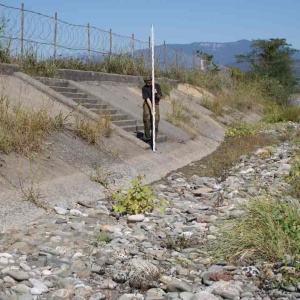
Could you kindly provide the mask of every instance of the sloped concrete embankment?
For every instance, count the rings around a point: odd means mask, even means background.
[[[139,174],[145,174],[145,184],[159,179],[171,171],[183,166],[212,152],[220,144],[216,140],[201,136],[194,140],[186,140],[182,144],[182,140],[176,139],[171,140],[155,153],[150,150],[143,149],[136,144],[115,133],[111,139],[105,139],[100,149],[90,145],[74,135],[72,131],[66,131],[51,135],[46,144],[46,150],[32,161],[14,154],[7,155],[1,154],[0,183],[0,230],[14,226],[18,226],[44,213],[43,209],[37,207],[33,204],[24,200],[24,194],[21,189],[21,182],[24,187],[30,188],[33,182],[34,187],[39,189],[42,197],[40,200],[49,207],[53,207],[54,204],[63,205],[73,204],[79,200],[84,201],[95,201],[105,196],[105,190],[101,185],[90,180],[90,176],[97,165],[109,178],[112,189],[128,186],[132,180]],[[49,111],[54,115],[61,111],[65,114],[69,114],[73,109],[67,104],[57,100],[55,95],[50,95],[40,91],[37,87],[19,78],[11,76],[1,76],[1,93],[9,98],[11,105],[21,102],[25,109],[37,109],[45,105],[49,106]],[[116,93],[112,91],[109,99],[114,99]],[[127,89],[137,88],[130,85]],[[140,96],[134,99],[140,100]]]

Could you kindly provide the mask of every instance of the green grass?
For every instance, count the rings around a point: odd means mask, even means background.
[[[300,107],[296,106],[278,105],[271,105],[266,109],[266,113],[263,117],[263,121],[267,123],[275,123],[292,121],[293,122],[299,122],[300,120]]]
[[[223,106],[220,100],[218,99],[210,99],[209,97],[205,96],[201,99],[201,100],[200,104],[204,107],[211,111],[215,114],[220,116],[223,115]]]
[[[223,232],[222,241],[220,242],[216,251],[216,255],[224,258],[231,262],[235,262],[241,259],[246,260],[246,263],[252,263],[259,259],[264,261],[275,262],[279,261],[283,256],[287,254],[295,257],[299,257],[300,242],[300,205],[298,201],[292,202],[287,202],[282,199],[276,199],[269,196],[264,198],[250,200],[242,207],[246,212],[245,216],[241,219],[233,221],[225,226]]]
[[[173,125],[177,126],[181,128],[185,131],[192,136],[196,136],[197,132],[193,125],[191,116],[192,112],[189,108],[182,104],[177,100],[173,99],[171,99],[172,109],[171,113],[167,113],[166,118],[166,120],[173,124]]]

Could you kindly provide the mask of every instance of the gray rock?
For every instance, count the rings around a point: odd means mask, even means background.
[[[59,256],[60,254],[60,252],[53,248],[48,246],[43,246],[43,245],[39,247],[40,252],[47,253],[51,254],[55,256]]]
[[[152,263],[149,261],[144,260],[140,258],[135,258],[131,260],[130,265],[131,270],[129,276],[129,282],[131,287],[137,288],[141,288],[141,287],[145,288],[151,286],[153,287],[153,283],[158,280],[160,276],[160,272],[158,268]]]
[[[22,294],[24,295],[20,295],[18,299],[19,300],[33,300],[34,299],[32,295],[28,294]],[[1,300],[1,296],[0,298]]]
[[[164,298],[166,294],[162,289],[158,288],[153,288],[148,290],[145,296],[145,300],[164,300]]]
[[[66,215],[67,213],[67,209],[61,207],[55,206],[53,207],[57,214],[62,215]]]
[[[202,292],[199,292],[193,295],[190,299],[191,300],[219,300],[219,298],[218,298],[212,294],[208,292],[204,291],[200,291]]]
[[[168,291],[173,292],[190,292],[192,291],[192,287],[189,284],[185,282],[175,278],[176,279],[172,279],[167,285],[167,287]]]
[[[106,298],[106,297],[103,293],[99,292],[95,294],[94,294],[89,297],[89,300],[105,300]],[[74,300],[74,299],[75,298],[71,299]]]
[[[126,294],[122,295],[122,296],[117,299],[119,300],[144,300],[144,296],[141,294]]]
[[[184,292],[180,293],[180,298],[183,300],[189,300],[193,297],[193,293],[189,292]]]
[[[23,271],[19,271],[20,270],[16,271],[9,271],[5,274],[11,277],[17,281],[19,281],[28,280],[30,277],[29,273]]]
[[[36,279],[32,278],[30,278],[29,281],[33,286],[30,291],[32,295],[40,295],[46,292],[48,292],[48,287],[40,281]]]
[[[139,214],[135,215],[129,215],[127,218],[128,222],[142,222],[145,218],[146,217],[142,214]]]
[[[230,283],[223,281],[218,281],[220,282],[216,282],[212,285],[209,287],[212,289],[212,293],[215,295],[221,296],[221,297],[226,299],[235,300],[235,298],[240,296],[241,288],[231,283]]]
[[[116,282],[117,283],[124,283],[129,279],[129,275],[128,272],[122,271],[115,271],[112,276],[112,280]]]
[[[85,222],[83,221],[79,223],[71,223],[71,225],[70,225],[73,230],[77,230],[80,231],[84,229],[85,227]]]
[[[30,287],[24,284],[19,284],[17,285],[13,288],[15,292],[16,292],[20,294],[26,294],[30,292]]]

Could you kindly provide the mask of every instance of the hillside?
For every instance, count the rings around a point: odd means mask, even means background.
[[[251,41],[244,39],[239,41],[223,43],[213,42],[194,42],[190,44],[166,44],[167,48],[179,51],[183,51],[186,58],[185,61],[187,65],[192,64],[193,57],[193,53],[196,53],[197,50],[200,50],[208,54],[213,55],[215,62],[221,65],[238,67],[245,71],[248,69],[247,64],[238,64],[235,57],[236,55],[245,54],[251,51]],[[296,71],[299,77],[300,71],[300,66],[298,61],[295,65]],[[300,52],[296,52],[293,57],[296,61],[300,59]],[[158,50],[157,52],[160,53],[159,49],[163,48],[163,44],[159,46],[157,46]]]

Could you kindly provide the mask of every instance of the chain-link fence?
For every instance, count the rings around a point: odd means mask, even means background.
[[[43,60],[73,59],[88,62],[102,61],[113,56],[125,56],[132,59],[141,58],[144,62],[147,68],[150,66],[151,57],[150,44],[150,39],[146,42],[135,39],[134,34],[130,37],[123,36],[113,33],[112,30],[107,31],[94,27],[89,24],[85,25],[77,25],[65,22],[58,18],[57,13],[52,17],[28,10],[26,10],[24,4],[19,8],[8,6],[0,3],[1,31],[0,30],[1,46],[5,45],[9,51],[11,56],[18,57],[23,57],[29,54],[34,54],[37,59]],[[167,47],[165,43],[163,45],[155,47],[155,51],[156,65],[162,70],[167,70],[172,68],[187,67],[195,67],[199,66],[198,58],[196,54],[188,55],[181,51],[174,50]]]

